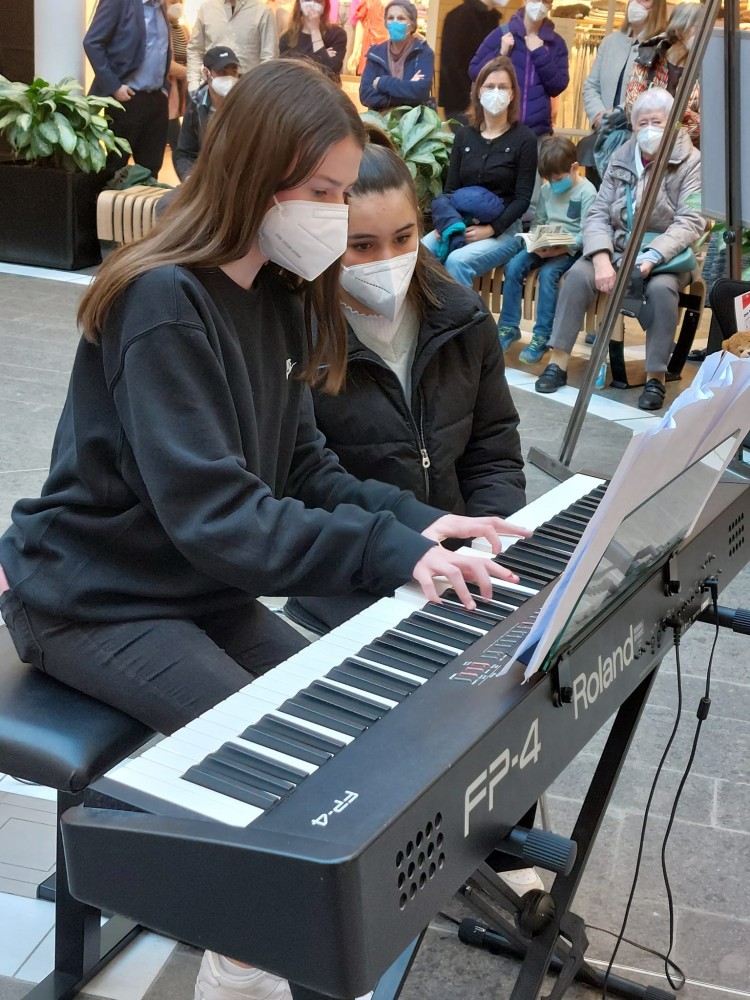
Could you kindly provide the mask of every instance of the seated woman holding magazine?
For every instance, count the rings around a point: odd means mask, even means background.
[[[529,233],[517,236],[518,251],[505,266],[502,305],[498,327],[499,339],[504,351],[521,338],[520,324],[523,289],[526,276],[533,270],[540,269],[536,301],[536,318],[531,341],[519,354],[519,361],[529,364],[538,363],[547,351],[556,307],[560,278],[582,254],[582,221],[596,197],[596,190],[592,183],[580,175],[575,146],[568,138],[554,135],[543,139],[539,147],[538,172],[545,182],[541,187],[535,225]]]
[[[633,136],[615,152],[605,173],[602,184],[583,225],[583,255],[571,268],[561,291],[550,340],[551,360],[535,384],[536,392],[553,393],[566,384],[569,359],[586,311],[600,292],[609,293],[614,287],[617,267],[630,235],[633,214],[642,200],[651,174],[651,165],[662,141],[673,98],[665,89],[653,88],[640,95],[632,109]],[[679,129],[647,226],[649,232],[634,263],[642,275],[644,303],[638,318],[646,333],[646,359],[647,381],[637,405],[644,410],[661,410],[665,396],[665,375],[677,324],[680,289],[688,283],[696,260],[691,247],[703,236],[705,219],[690,203],[689,196],[700,191],[700,155],[684,129]]]

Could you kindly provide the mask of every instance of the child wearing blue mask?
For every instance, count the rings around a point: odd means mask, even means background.
[[[408,0],[393,0],[384,7],[385,26],[388,33],[388,40],[371,47],[367,53],[360,85],[360,100],[364,106],[372,110],[384,111],[394,107],[423,105],[430,101],[434,68],[434,52],[425,40],[417,35],[417,8]]]
[[[528,364],[539,362],[547,350],[556,306],[560,278],[580,256],[582,249],[582,223],[596,195],[596,190],[592,183],[580,175],[575,145],[563,136],[550,136],[542,141],[539,151],[538,170],[545,183],[541,186],[535,225],[561,225],[576,241],[572,244],[542,248],[529,253],[519,238],[519,252],[507,263],[504,273],[502,307],[498,327],[499,339],[504,352],[520,338],[521,303],[525,278],[531,271],[539,269],[536,303],[536,316],[531,342],[519,354],[519,361]]]

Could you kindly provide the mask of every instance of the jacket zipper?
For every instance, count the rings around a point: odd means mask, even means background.
[[[529,89],[529,73],[531,61],[530,53],[527,48],[526,52],[524,93],[523,93],[521,117],[520,119],[522,123],[526,122],[527,97]]]
[[[420,416],[420,420],[418,434],[418,438],[420,446],[425,494],[425,503],[429,503],[430,497],[430,493],[429,470],[431,466],[431,460],[426,445],[424,430],[424,399],[421,391],[417,389],[419,398]]]

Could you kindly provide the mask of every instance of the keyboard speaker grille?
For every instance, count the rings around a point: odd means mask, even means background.
[[[744,513],[740,513],[729,525],[728,540],[728,553],[730,557],[737,553],[745,545],[745,534]]]
[[[429,820],[402,849],[397,852],[395,860],[397,888],[399,908],[403,911],[425,886],[436,877],[439,871],[443,869],[446,859],[442,815],[438,813]]]

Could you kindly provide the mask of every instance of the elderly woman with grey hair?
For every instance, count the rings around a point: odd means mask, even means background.
[[[568,361],[586,312],[600,292],[610,293],[615,285],[616,269],[630,235],[630,213],[638,208],[649,180],[652,162],[662,139],[673,98],[665,89],[650,89],[637,98],[632,110],[633,136],[614,153],[595,200],[583,224],[583,257],[567,272],[560,295],[550,340],[551,361],[535,384],[536,392],[553,393],[566,384]],[[682,128],[678,134],[646,228],[654,238],[640,250],[635,262],[644,280],[645,305],[639,318],[646,331],[646,358],[647,382],[637,404],[643,410],[658,410],[663,406],[665,374],[678,318],[679,290],[690,281],[690,271],[674,273],[660,270],[702,237],[706,220],[688,202],[689,196],[700,190],[700,154]]]
[[[408,105],[415,107],[426,104],[430,101],[434,71],[434,53],[430,46],[417,33],[417,7],[409,0],[392,0],[384,6],[385,26],[389,36],[388,40],[372,46],[367,53],[360,84],[360,99],[363,105],[371,110],[382,111],[396,107]]]

